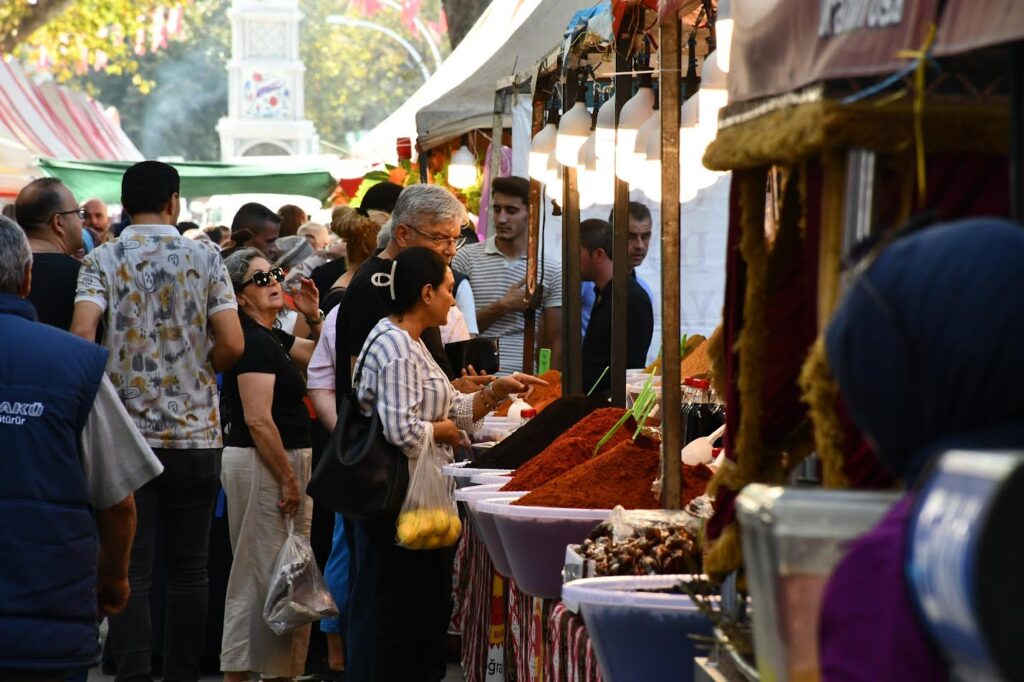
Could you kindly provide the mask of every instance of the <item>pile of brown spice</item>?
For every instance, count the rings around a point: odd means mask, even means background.
[[[512,504],[524,506],[607,509],[620,505],[627,509],[655,509],[662,505],[650,488],[658,475],[660,467],[660,442],[640,436],[636,441],[627,440],[579,465],[542,485]],[[704,493],[712,472],[705,465],[693,466],[683,465],[683,478],[682,505]]]

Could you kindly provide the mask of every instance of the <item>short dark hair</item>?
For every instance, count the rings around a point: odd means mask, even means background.
[[[219,226],[208,226],[202,230],[210,239],[214,243],[219,245],[224,241],[225,235]]]
[[[612,259],[613,249],[613,237],[611,224],[606,221],[594,218],[585,220],[580,223],[580,242],[581,246],[591,253],[595,252],[599,248],[603,250],[609,259]]]
[[[231,226],[232,234],[243,230],[247,230],[254,235],[262,231],[266,222],[280,223],[282,218],[261,203],[251,202],[243,205],[235,215]]]
[[[397,315],[406,313],[420,301],[423,286],[430,285],[438,289],[444,280],[448,265],[444,258],[432,250],[421,247],[414,247],[402,251],[395,259],[394,278],[394,299],[386,292],[384,296],[389,313]]]
[[[192,229],[199,229],[200,226],[196,223],[191,221],[181,221],[177,223],[176,227],[179,233],[180,234],[184,235],[185,232]]]
[[[530,182],[526,178],[515,176],[499,177],[492,180],[491,186],[492,194],[499,193],[505,195],[519,198],[525,206],[529,206],[530,198]]]
[[[45,177],[31,181],[19,193],[15,203],[15,221],[27,232],[33,232],[41,229],[47,224],[54,214],[62,209],[62,197],[57,188],[64,185],[59,178],[51,177]]]
[[[281,227],[280,236],[282,237],[295,235],[299,227],[309,220],[305,211],[301,207],[291,204],[287,204],[282,206],[278,209],[277,214],[281,219]]]
[[[122,181],[121,203],[129,216],[145,213],[160,213],[175,194],[180,192],[180,177],[178,171],[171,165],[157,161],[144,161],[131,166],[124,174]]]
[[[387,181],[383,181],[369,188],[364,194],[359,207],[367,211],[374,210],[382,211],[390,214],[394,212],[394,208],[403,189],[401,185]]]
[[[649,208],[643,203],[634,201],[630,201],[628,205],[628,214],[631,219],[638,222],[646,220],[653,223],[652,215]],[[614,223],[614,207],[609,214],[608,223]]]

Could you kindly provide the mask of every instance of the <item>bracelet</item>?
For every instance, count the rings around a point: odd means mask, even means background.
[[[312,327],[323,323],[326,317],[325,313],[321,310],[318,310],[318,317],[313,318],[306,316],[305,320],[307,324]]]
[[[482,398],[486,407],[490,410],[495,408],[503,402],[503,399],[499,399],[493,388],[493,384],[487,384],[482,391]],[[491,395],[489,400],[487,394]]]

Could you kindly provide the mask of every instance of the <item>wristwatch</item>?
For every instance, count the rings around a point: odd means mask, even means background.
[[[318,313],[317,317],[305,317],[305,320],[308,325],[312,327],[323,323],[326,317],[325,312],[324,314],[323,310],[318,309],[317,313]]]

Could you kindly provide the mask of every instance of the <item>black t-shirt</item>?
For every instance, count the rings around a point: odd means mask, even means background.
[[[582,345],[583,383],[584,390],[589,390],[611,363],[612,295],[612,281],[596,293],[596,298]],[[627,368],[643,368],[645,364],[653,333],[653,307],[649,296],[635,278],[631,276],[629,283],[627,330]],[[606,393],[610,387],[610,373],[605,375],[594,394]]]
[[[345,258],[337,258],[317,267],[310,274],[310,278],[316,286],[322,300],[324,296],[333,286],[336,280],[345,273],[347,269],[347,263]]]
[[[70,256],[59,253],[33,253],[32,278],[32,285],[27,299],[35,306],[39,320],[49,325],[68,331],[72,321],[80,262]]]
[[[306,386],[302,375],[287,354],[295,338],[280,330],[270,330],[253,321],[245,314],[240,314],[246,348],[241,359],[223,375],[222,404],[225,445],[236,447],[254,447],[252,436],[246,423],[238,386],[238,376],[245,373],[262,373],[275,375],[271,413],[273,421],[280,434],[284,447],[288,449],[311,447],[311,423],[308,411],[303,401],[306,394]]]
[[[379,321],[388,315],[385,297],[389,295],[387,287],[376,287],[371,281],[373,274],[390,271],[392,261],[375,256],[369,258],[360,268],[350,283],[339,306],[336,346],[339,379],[338,386],[351,386],[350,357],[358,357],[370,333]],[[432,327],[424,330],[421,338],[434,359],[450,379],[455,377],[443,345],[439,328]],[[344,394],[342,390],[337,391],[339,398]]]

